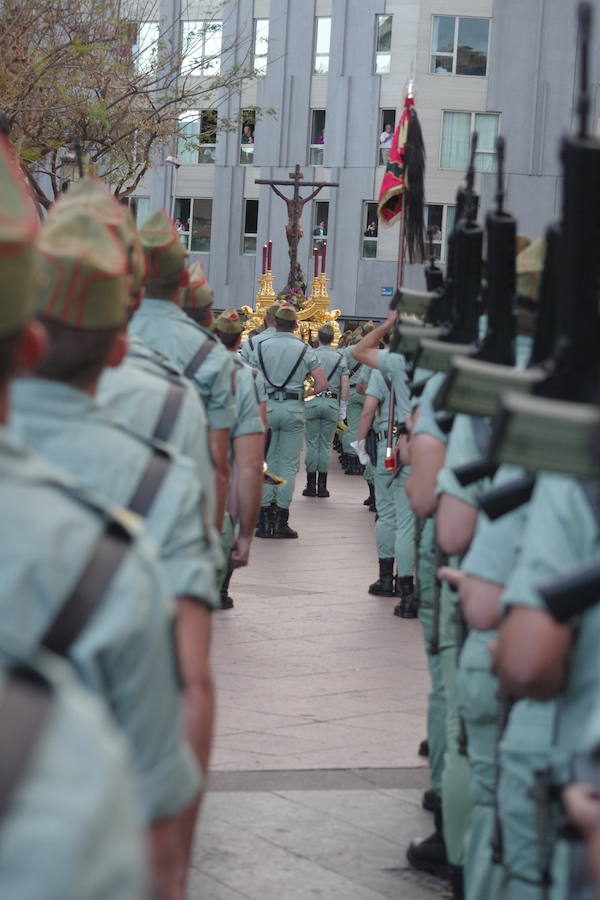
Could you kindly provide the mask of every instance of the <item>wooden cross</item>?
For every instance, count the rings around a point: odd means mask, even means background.
[[[304,205],[314,198],[325,187],[338,187],[340,183],[326,182],[305,182],[300,166],[296,164],[294,172],[289,174],[289,181],[284,181],[265,179],[256,179],[254,183],[269,185],[277,196],[281,198],[286,204],[288,209],[288,223],[286,227],[286,233],[289,246],[290,268],[288,284],[292,285],[296,279],[295,275],[298,266],[297,261],[298,244],[303,236],[303,231],[301,225],[301,218]],[[304,198],[300,194],[301,181],[303,186],[316,188],[310,195]],[[288,197],[277,188],[280,186],[293,186],[293,197]]]

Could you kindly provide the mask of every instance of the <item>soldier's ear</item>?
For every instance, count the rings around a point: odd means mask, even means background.
[[[125,331],[120,331],[116,336],[114,340],[107,359],[107,367],[117,367],[121,365],[125,358],[128,348],[127,335]]]
[[[22,334],[16,360],[15,374],[23,374],[29,372],[35,372],[40,366],[47,356],[49,344],[47,332],[42,323],[36,320],[32,320],[24,328]]]

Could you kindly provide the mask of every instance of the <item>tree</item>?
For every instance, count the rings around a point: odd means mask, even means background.
[[[7,118],[11,139],[39,204],[47,208],[61,189],[71,159],[67,149],[78,140],[91,171],[101,176],[120,198],[133,192],[149,168],[153,153],[167,142],[183,136],[189,146],[206,141],[199,126],[190,137],[189,123],[195,111],[208,108],[216,111],[218,130],[236,127],[236,122],[219,116],[219,110],[232,92],[240,92],[244,79],[253,78],[251,35],[240,35],[228,46],[223,45],[223,19],[229,15],[232,0],[213,5],[201,22],[177,22],[183,36],[158,32],[157,1],[145,0],[130,3],[124,15],[125,3],[109,0],[4,0],[0,6],[0,112]],[[208,123],[213,135],[215,131],[214,119]]]

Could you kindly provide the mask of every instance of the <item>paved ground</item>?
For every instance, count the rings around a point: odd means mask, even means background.
[[[218,691],[218,718],[210,787],[205,803],[191,878],[192,900],[382,900],[424,900],[445,895],[440,883],[405,870],[404,851],[411,838],[431,832],[431,818],[420,809],[420,797],[429,780],[416,748],[425,734],[425,710],[428,680],[419,624],[392,617],[393,600],[370,597],[365,589],[377,574],[372,515],[360,504],[366,493],[362,479],[345,476],[337,468],[330,474],[330,500],[301,498],[303,479],[299,477],[290,522],[301,533],[298,541],[255,541],[251,567],[235,575],[230,588],[236,608],[216,615],[213,657]]]

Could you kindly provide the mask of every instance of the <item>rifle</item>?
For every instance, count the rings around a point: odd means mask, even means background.
[[[595,605],[600,601],[600,563],[596,562],[586,564],[552,582],[539,586],[538,591],[552,616],[560,623],[565,623],[574,617],[582,614]]]

